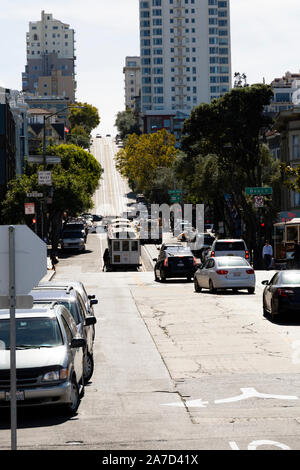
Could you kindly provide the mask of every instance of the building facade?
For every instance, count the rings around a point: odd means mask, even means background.
[[[229,0],[139,0],[140,14],[141,90],[141,111],[144,118],[145,130],[155,128],[159,116],[162,122],[182,121],[189,116],[192,109],[201,103],[210,103],[214,98],[218,98],[231,89],[230,8]]]
[[[42,11],[40,21],[32,22],[29,23],[29,31],[26,36],[27,52],[27,63],[25,69],[25,73],[22,74],[22,88],[25,93],[30,93],[39,96],[45,96],[64,97],[69,98],[73,103],[75,99],[76,84],[75,77],[75,47],[74,30],[69,27],[69,25],[53,18],[53,15]]]
[[[125,65],[123,69],[124,78],[125,98],[125,109],[129,108],[133,111],[136,111],[139,107],[139,101],[141,93],[141,74],[140,57],[136,56],[127,56],[125,60]]]
[[[2,201],[5,196],[8,182],[16,176],[16,143],[15,120],[8,101],[9,89],[1,88],[0,86],[0,201]]]

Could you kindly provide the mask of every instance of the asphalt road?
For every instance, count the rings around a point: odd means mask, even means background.
[[[281,322],[273,323],[262,315],[262,280],[271,278],[274,272],[257,272],[256,294],[224,292],[213,295],[205,291],[199,294],[194,292],[193,284],[183,280],[173,280],[162,283],[155,282],[152,271],[110,273],[102,271],[102,253],[106,242],[104,233],[89,234],[86,253],[64,255],[57,266],[56,280],[65,279],[82,280],[90,294],[95,294],[100,301],[96,307],[95,371],[75,418],[66,419],[49,410],[19,411],[18,448],[23,449],[175,450],[300,449],[300,318],[287,318]],[[108,196],[108,203],[118,210],[126,204],[126,189],[116,179]],[[0,450],[10,447],[9,417],[1,413],[0,426]],[[101,162],[104,157],[109,172],[109,156],[99,148],[96,153]],[[96,194],[100,212],[104,194]],[[105,182],[99,192],[111,185]]]

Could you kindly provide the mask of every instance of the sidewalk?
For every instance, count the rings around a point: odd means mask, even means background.
[[[54,277],[56,272],[52,269],[52,265],[50,257],[47,257],[47,274],[42,278],[40,282],[44,282],[51,281],[53,277]]]

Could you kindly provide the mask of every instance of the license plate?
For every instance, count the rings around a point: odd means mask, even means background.
[[[182,267],[185,265],[182,263],[178,263],[177,266]]]
[[[25,397],[24,395],[24,391],[17,391],[16,394],[16,400],[19,401],[24,401]],[[10,392],[6,392],[5,396],[5,400],[10,402],[11,396]]]
[[[234,273],[234,277],[238,277],[242,275],[241,274],[240,272],[234,272],[233,275]]]

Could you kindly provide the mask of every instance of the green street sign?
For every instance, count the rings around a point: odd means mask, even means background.
[[[261,195],[259,196],[268,195],[272,195],[273,193],[273,191],[271,187],[246,187],[245,190],[245,194],[248,195]]]
[[[181,196],[182,194],[182,190],[178,189],[180,190],[170,190],[168,191],[169,195],[174,196]]]
[[[171,196],[170,199],[170,201],[176,203],[180,203],[181,201],[181,196]]]

